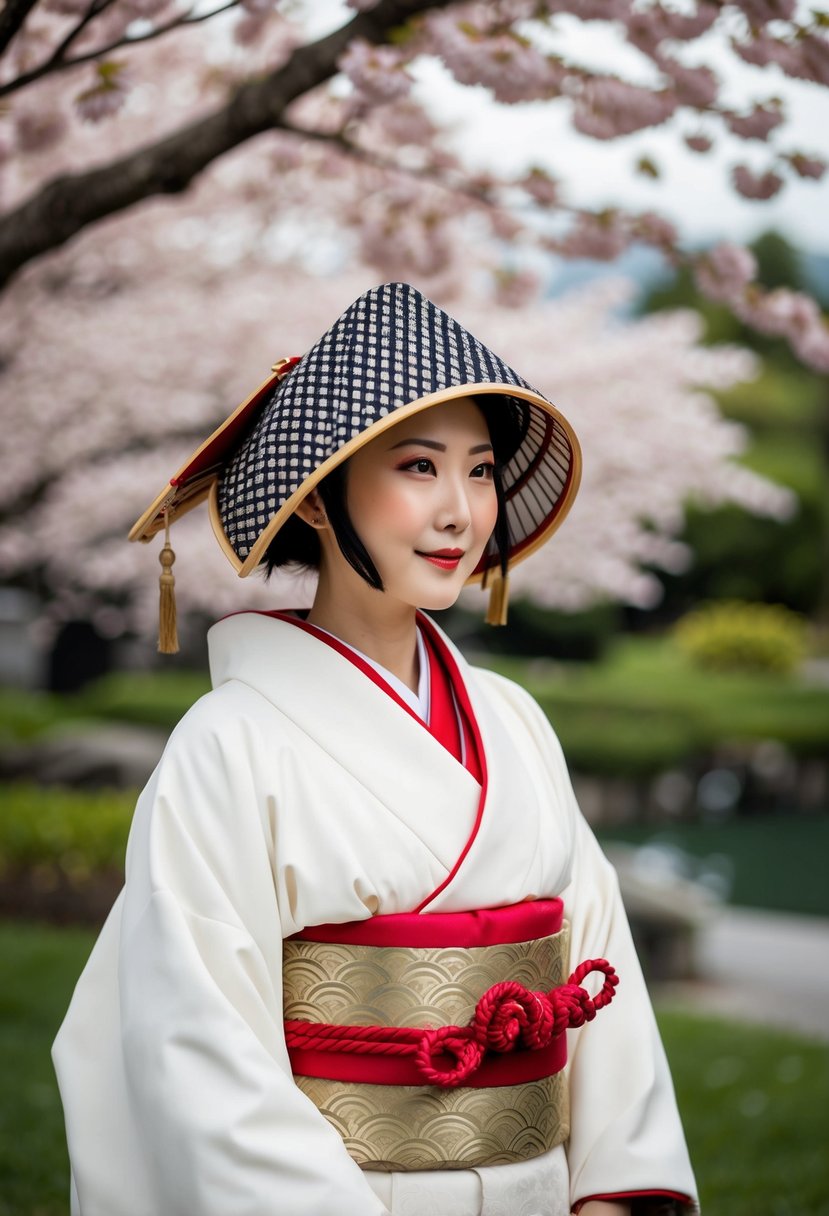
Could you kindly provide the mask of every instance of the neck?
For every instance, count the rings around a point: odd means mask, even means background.
[[[409,605],[392,606],[387,601],[387,597],[364,584],[366,593],[352,599],[333,594],[328,581],[321,572],[320,581],[308,621],[357,649],[398,677],[408,687],[417,693],[419,674],[417,652],[415,609]]]

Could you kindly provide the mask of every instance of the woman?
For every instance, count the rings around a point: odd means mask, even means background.
[[[448,1216],[602,1216],[695,1211],[693,1180],[663,1053],[611,871],[577,809],[557,741],[540,710],[522,689],[491,673],[472,669],[422,610],[451,606],[466,582],[492,578],[492,617],[504,617],[508,567],[550,534],[568,508],[578,484],[578,443],[558,411],[452,319],[408,286],[393,283],[361,296],[301,360],[287,361],[199,450],[132,529],[143,540],[208,494],[216,536],[240,574],[297,562],[319,566],[319,588],[307,619],[284,613],[238,613],[209,632],[212,690],[181,721],[137,806],[127,857],[127,881],[79,983],[54,1053],[66,1113],[75,1211],[87,1216],[380,1216],[385,1213]],[[169,591],[169,545],[161,558]]]

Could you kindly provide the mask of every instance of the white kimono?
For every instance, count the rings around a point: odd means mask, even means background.
[[[477,834],[480,787],[474,777],[416,720],[352,663],[319,639],[279,618],[247,612],[222,620],[209,631],[212,689],[181,720],[137,805],[127,853],[127,881],[96,943],[54,1047],[72,1167],[72,1211],[87,1216],[562,1216],[588,1196],[639,1192],[696,1193],[669,1074],[612,871],[577,808],[558,742],[542,712],[526,692],[503,677],[469,667],[451,645],[481,730],[489,784]],[[444,882],[473,836],[458,871],[423,913],[461,911],[561,895],[571,924],[572,962],[607,957],[622,977],[614,1002],[586,1027],[568,1032],[571,1133],[569,1143],[524,1163],[486,1168],[389,1174],[363,1171],[350,1158],[339,1135],[293,1082],[282,1027],[282,939],[305,927],[413,910]]]

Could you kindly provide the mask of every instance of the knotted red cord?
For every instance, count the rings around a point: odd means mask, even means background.
[[[604,958],[580,963],[566,983],[545,993],[529,990],[516,981],[504,981],[493,986],[478,1000],[472,1020],[464,1027],[453,1025],[433,1028],[338,1025],[297,1020],[285,1020],[287,1048],[364,1054],[411,1055],[424,1081],[445,1088],[460,1086],[479,1068],[487,1052],[507,1053],[521,1048],[536,1051],[547,1047],[555,1036],[592,1020],[600,1009],[612,1002],[619,979],[614,969]],[[592,972],[604,973],[605,979],[600,992],[592,998],[580,983]],[[447,1054],[455,1060],[450,1068],[435,1067],[435,1058]]]

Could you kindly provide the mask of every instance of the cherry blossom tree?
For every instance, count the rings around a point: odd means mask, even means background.
[[[739,348],[701,346],[701,320],[696,312],[663,312],[623,323],[612,318],[633,292],[630,282],[605,280],[582,292],[527,310],[505,312],[495,321],[482,312],[475,332],[520,353],[520,367],[575,423],[584,451],[584,475],[580,491],[569,517],[550,541],[513,570],[511,581],[514,596],[566,611],[581,610],[599,600],[618,600],[642,608],[653,607],[661,597],[661,584],[651,568],[675,572],[685,569],[692,556],[678,538],[684,526],[684,510],[689,501],[708,508],[731,502],[755,514],[780,520],[789,517],[795,508],[794,496],[735,462],[747,447],[745,429],[723,418],[710,392],[754,377],[759,367],[752,353]]]
[[[804,363],[829,369],[829,331],[817,305],[803,294],[761,288],[750,253],[725,243],[697,255],[684,250],[681,233],[655,212],[634,213],[617,206],[596,213],[569,203],[565,176],[537,166],[515,176],[475,172],[451,145],[421,79],[423,63],[438,62],[463,87],[483,86],[499,106],[543,104],[566,112],[574,129],[592,142],[608,143],[644,130],[668,127],[699,156],[726,138],[767,150],[765,163],[737,156],[729,171],[734,190],[759,204],[777,194],[791,179],[820,179],[824,158],[787,142],[785,109],[773,82],[790,77],[817,89],[829,85],[829,46],[826,15],[800,9],[794,0],[692,0],[676,5],[656,0],[505,0],[462,4],[433,0],[353,0],[340,25],[321,34],[312,29],[320,4],[253,0],[8,0],[0,18],[0,90],[7,108],[0,119],[0,282],[7,283],[28,264],[152,198],[171,218],[190,204],[160,198],[195,190],[217,209],[189,230],[194,257],[219,239],[262,252],[302,231],[329,232],[341,255],[377,267],[384,277],[415,277],[444,291],[474,266],[490,267],[505,301],[526,300],[533,286],[533,273],[503,274],[504,242],[611,261],[635,241],[655,246],[671,261],[692,261],[700,288],[758,329],[785,337]],[[562,50],[562,22],[612,24],[643,70],[635,78],[590,67]],[[733,57],[757,68],[759,95],[738,106],[728,100],[721,74],[704,62],[706,38],[729,45]],[[644,157],[639,171],[656,175],[659,167]]]
[[[139,224],[125,219],[84,237],[64,253],[28,268],[0,304],[0,346],[5,362],[2,377],[8,417],[0,433],[0,578],[35,588],[43,603],[45,628],[71,616],[90,617],[102,631],[116,636],[128,628],[154,638],[159,546],[129,545],[124,538],[133,521],[197,444],[283,355],[300,354],[375,276],[371,270],[318,277],[251,257],[237,259],[230,275],[222,264],[191,256],[188,230],[175,234],[147,208]],[[630,287],[606,282],[584,294],[516,310],[499,309],[478,283],[452,296],[451,311],[560,405],[584,440],[585,480],[571,518],[552,543],[514,570],[515,594],[568,610],[600,597],[647,605],[658,596],[658,579],[642,570],[643,563],[673,569],[687,557],[678,540],[686,499],[738,503],[757,513],[780,517],[792,510],[791,497],[734,462],[744,440],[740,428],[723,420],[702,386],[722,387],[755,374],[755,360],[744,350],[701,347],[696,314],[660,314],[626,323],[612,318]],[[177,521],[174,532],[179,610],[218,615],[245,606],[301,606],[310,602],[314,584],[307,576],[239,581],[212,536],[204,509]]]

